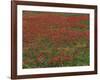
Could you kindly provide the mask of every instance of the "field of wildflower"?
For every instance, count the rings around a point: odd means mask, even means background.
[[[37,12],[27,11],[23,11],[23,68],[38,68],[55,67],[80,66],[84,66],[89,65],[89,14],[68,13],[63,13],[45,12]]]

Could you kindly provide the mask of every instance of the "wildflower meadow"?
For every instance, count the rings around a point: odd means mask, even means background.
[[[89,65],[89,14],[70,13],[52,12],[43,12],[27,11],[23,11],[23,68],[40,68],[55,67],[80,66],[85,66]]]

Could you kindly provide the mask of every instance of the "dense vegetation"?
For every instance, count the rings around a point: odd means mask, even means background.
[[[59,13],[41,12],[29,12],[25,11],[27,12],[23,12],[23,68],[31,68],[48,67],[55,67],[72,66],[82,66],[89,65],[89,15],[87,14],[78,14],[72,13],[74,14],[64,13]]]

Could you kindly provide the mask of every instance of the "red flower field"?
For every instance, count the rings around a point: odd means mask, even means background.
[[[48,67],[55,67],[72,66],[82,66],[89,65],[89,15],[87,14],[63,13],[42,12],[37,12],[25,11],[23,13],[23,68],[31,68]]]

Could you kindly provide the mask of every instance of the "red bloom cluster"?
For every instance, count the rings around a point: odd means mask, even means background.
[[[42,63],[46,60],[46,56],[42,53],[39,53],[36,57],[36,59],[38,63]]]
[[[73,57],[71,56],[63,54],[65,53],[60,53],[59,55],[52,57],[48,63],[50,64],[59,63],[63,64],[65,62],[73,60]]]
[[[37,36],[43,36],[53,38],[51,39],[55,41],[57,40],[61,40],[62,38],[66,38],[66,40],[70,39],[71,40],[79,39],[80,37],[85,38],[83,37],[88,37],[88,33],[89,33],[88,31],[84,33],[84,32],[69,30],[67,29],[72,27],[76,28],[74,27],[78,28],[76,27],[84,28],[88,27],[88,26],[84,24],[80,24],[80,21],[83,21],[88,20],[88,16],[87,15],[77,16],[62,16],[58,14],[46,13],[41,13],[36,15],[35,13],[35,16],[25,16],[24,14],[23,21],[23,25],[24,39],[22,39],[26,42],[31,42],[33,38],[34,39]]]

